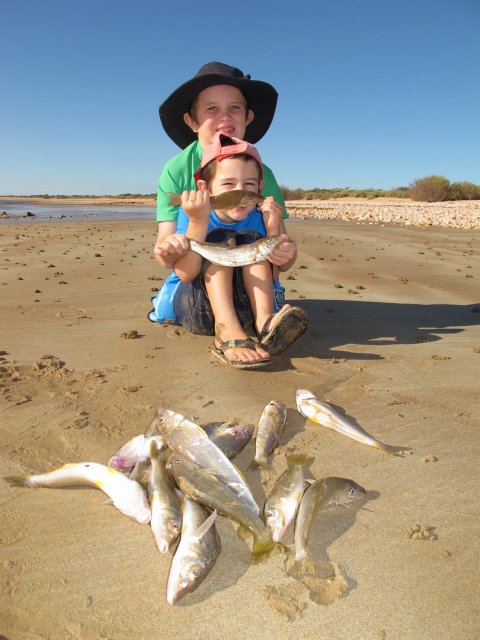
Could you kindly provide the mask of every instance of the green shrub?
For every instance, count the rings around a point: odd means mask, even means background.
[[[450,193],[449,198],[452,200],[480,200],[480,186],[474,184],[470,182],[455,182],[450,184]]]
[[[447,200],[449,199],[449,194],[450,184],[447,178],[437,175],[433,175],[424,178],[415,180],[410,187],[410,194],[412,199],[418,201],[435,202]]]

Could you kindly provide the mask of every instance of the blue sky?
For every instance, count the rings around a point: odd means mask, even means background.
[[[257,146],[265,163],[272,168],[279,183],[294,187],[394,188],[430,174],[442,174],[452,181],[470,181],[480,185],[480,3],[476,0],[307,0],[261,0],[202,4],[201,0],[169,3],[150,0],[0,0],[1,47],[0,68],[0,194],[84,194],[153,193],[164,162],[179,150],[163,131],[158,116],[158,105],[179,85],[193,76],[204,62],[217,60],[237,66],[254,78],[271,82],[280,94],[274,123]]]

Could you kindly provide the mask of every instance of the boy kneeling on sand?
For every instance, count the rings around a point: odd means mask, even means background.
[[[274,283],[280,271],[286,271],[294,264],[297,253],[295,242],[287,236],[283,216],[283,207],[271,197],[268,210],[259,211],[255,203],[230,209],[211,209],[210,196],[217,196],[225,191],[240,190],[260,193],[263,185],[262,163],[256,148],[248,142],[217,133],[212,144],[205,147],[200,168],[195,175],[198,190],[183,191],[181,198],[182,203],[177,222],[176,232],[164,238],[156,247],[156,254],[167,264],[175,268],[156,297],[160,301],[167,298],[172,302],[176,321],[194,334],[215,335],[210,352],[224,363],[237,368],[258,368],[268,364],[272,355],[280,353],[296,341],[307,329],[308,317],[303,309],[285,304],[274,314]],[[262,237],[284,234],[284,239],[263,262],[234,268],[210,263],[189,248],[189,238],[202,242],[222,243],[234,237],[237,245],[252,242]],[[251,324],[258,337],[257,342],[250,338],[245,330]]]

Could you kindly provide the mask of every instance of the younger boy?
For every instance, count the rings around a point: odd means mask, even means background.
[[[231,209],[211,210],[210,195],[215,196],[227,191],[242,190],[259,193],[263,186],[263,166],[256,148],[248,142],[219,133],[215,134],[213,144],[205,146],[200,168],[196,175],[198,190],[185,190],[182,194],[182,205],[176,226],[176,232],[165,237],[157,247],[157,255],[167,264],[174,266],[175,270],[164,284],[158,298],[166,295],[173,299],[173,310],[178,321],[193,333],[215,336],[210,352],[224,363],[237,368],[256,368],[269,364],[270,356],[282,352],[303,334],[308,324],[308,317],[303,309],[286,304],[274,314],[274,277],[278,276],[278,271],[286,271],[294,264],[296,257],[296,244],[287,236],[282,216],[284,208],[272,198],[268,209],[261,212],[253,205],[241,206]],[[249,242],[264,236],[282,234],[284,238],[267,260],[235,269],[211,264],[189,249],[188,238],[203,242],[235,237],[237,243]],[[244,327],[253,324],[258,337],[257,343],[248,337]]]

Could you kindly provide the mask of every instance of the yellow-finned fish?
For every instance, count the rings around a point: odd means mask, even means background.
[[[158,408],[158,421],[159,427],[166,439],[167,445],[173,452],[185,457],[198,466],[208,470],[212,473],[234,493],[253,511],[258,514],[260,510],[245,480],[240,472],[225,455],[215,443],[211,441],[205,431],[198,425],[189,420],[182,415],[171,410]]]
[[[234,267],[240,267],[261,262],[267,259],[276,247],[279,244],[288,238],[284,233],[280,235],[268,236],[260,238],[254,242],[231,247],[231,246],[226,247],[218,243],[199,242],[189,238],[190,249],[205,258],[211,263],[215,265]]]
[[[296,568],[308,572],[310,563],[307,546],[309,536],[314,518],[318,511],[332,505],[338,505],[347,506],[352,503],[362,501],[366,495],[365,489],[352,480],[344,478],[328,477],[313,482],[305,491],[301,500],[295,523],[295,556]]]
[[[166,451],[161,455],[156,442],[152,440],[150,453],[151,463],[151,474],[148,489],[150,497],[151,519],[150,524],[156,545],[161,553],[166,553],[179,537],[182,525],[182,512],[179,499],[169,473],[165,468],[166,458],[171,453]]]
[[[294,519],[304,492],[308,485],[305,479],[304,467],[312,460],[303,455],[288,455],[287,460],[288,468],[279,478],[266,500],[264,510],[264,517],[265,523],[272,535],[274,542],[280,542],[284,536],[289,525]]]
[[[303,389],[296,390],[296,399],[297,407],[300,413],[314,422],[333,430],[350,438],[364,444],[381,450],[392,455],[401,455],[411,449],[404,447],[399,447],[385,444],[377,440],[359,427],[353,424],[345,418],[327,403],[321,401],[310,391]]]
[[[265,199],[262,195],[251,191],[239,190],[230,190],[214,196],[210,196],[210,202],[213,209],[227,210],[239,207],[244,207],[258,203],[262,204]],[[175,206],[181,206],[182,202],[181,198],[181,194],[166,192],[170,199],[170,205]]]
[[[268,457],[272,454],[280,439],[285,427],[287,419],[287,409],[286,404],[272,400],[264,409],[259,420],[256,432],[255,459],[253,465],[265,465],[268,461]]]
[[[167,584],[167,603],[175,604],[188,593],[194,591],[211,570],[221,550],[221,541],[215,526],[216,510],[210,514],[206,509],[186,495],[183,500],[183,521],[180,541],[172,561]]]
[[[150,523],[151,515],[150,508],[144,491],[139,483],[129,478],[122,473],[110,467],[95,462],[83,462],[74,464],[67,464],[53,471],[37,475],[21,475],[6,477],[5,479],[11,486],[58,488],[77,486],[91,486],[99,488],[111,498],[114,506],[124,514],[142,524]]]
[[[270,533],[258,515],[225,485],[221,482],[211,470],[198,467],[190,461],[178,454],[171,456],[171,472],[179,488],[188,496],[224,516],[234,520],[252,533],[254,539],[253,550],[253,558],[258,558],[271,551],[275,545]]]

